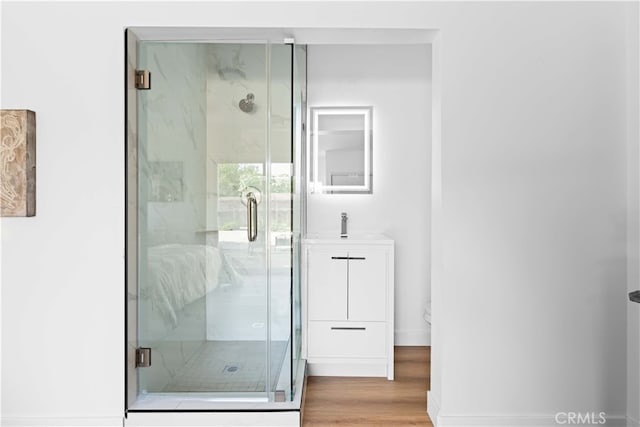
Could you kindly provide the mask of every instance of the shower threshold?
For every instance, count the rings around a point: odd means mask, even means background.
[[[148,410],[183,409],[195,406],[202,409],[216,409],[221,405],[226,408],[228,403],[240,404],[263,403],[268,403],[270,399],[263,394],[259,396],[254,393],[186,393],[150,393],[141,395],[132,406],[129,410]]]
[[[302,379],[295,384],[293,401],[277,402],[269,401],[265,394],[251,393],[152,393],[141,395],[129,409],[123,426],[182,426],[186,427],[195,426],[239,426],[244,425],[267,426],[300,426],[302,409],[304,400],[304,388],[306,380],[306,362],[300,364],[297,378]]]

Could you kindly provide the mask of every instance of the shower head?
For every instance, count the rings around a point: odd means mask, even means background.
[[[248,93],[245,99],[242,99],[239,103],[239,107],[243,112],[248,113],[252,112],[254,105],[253,101],[254,99],[254,94],[250,93]]]

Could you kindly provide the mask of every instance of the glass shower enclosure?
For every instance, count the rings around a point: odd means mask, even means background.
[[[306,54],[303,46],[268,41],[186,40],[142,40],[129,28],[127,36],[127,411],[140,411],[165,409],[214,410],[227,403],[290,402],[295,398],[295,390],[304,379],[300,358],[300,291],[299,244],[303,223],[303,170]]]

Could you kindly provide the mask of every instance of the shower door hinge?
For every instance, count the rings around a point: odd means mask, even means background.
[[[147,70],[135,70],[135,88],[141,90],[149,90],[151,86],[150,85],[151,73]]]
[[[143,348],[141,347],[136,349],[135,358],[136,358],[135,363],[136,368],[141,367],[151,367],[151,348]]]

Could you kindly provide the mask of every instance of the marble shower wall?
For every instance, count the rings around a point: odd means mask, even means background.
[[[205,201],[203,196],[205,187],[205,166],[202,160],[205,156],[206,118],[206,45],[186,43],[146,43],[140,53],[140,65],[152,72],[151,84],[153,89],[139,92],[142,100],[139,112],[141,157],[140,161],[141,175],[147,181],[140,184],[140,189],[147,192],[147,233],[150,245],[173,243],[197,244],[202,242],[202,235],[195,232],[204,228]]]
[[[264,45],[220,44],[222,45],[209,45],[207,87],[207,229],[216,230],[224,224],[218,224],[218,208],[224,208],[219,204],[218,183],[218,165],[225,163],[263,163],[265,156],[266,115],[267,109],[265,102],[267,95],[265,63],[266,53]],[[239,102],[249,94],[254,94],[254,104],[251,112],[243,112],[239,107]],[[214,243],[217,239],[217,233],[213,233],[208,236]],[[238,198],[236,210],[243,209]]]
[[[291,48],[287,46],[272,46],[269,81],[267,70],[267,50],[265,45],[235,44],[155,43],[144,42],[139,50],[138,67],[151,70],[151,91],[138,91],[139,152],[139,194],[140,260],[139,335],[140,345],[153,347],[152,366],[140,371],[140,389],[150,392],[163,390],[205,340],[265,340],[264,332],[247,327],[248,334],[230,334],[234,325],[241,325],[252,319],[243,312],[241,299],[230,316],[220,316],[220,289],[214,290],[208,298],[199,299],[181,309],[176,324],[163,319],[158,309],[159,302],[145,298],[157,284],[145,279],[153,276],[147,269],[147,249],[154,246],[171,244],[188,245],[218,245],[218,165],[222,163],[251,163],[263,165],[270,155],[272,163],[290,163],[291,151]],[[254,94],[254,109],[250,112],[241,111],[238,103],[250,93]],[[251,270],[267,272],[263,255],[252,258]],[[217,278],[207,278],[214,288]],[[238,209],[246,209],[237,198]],[[264,230],[264,215],[259,229]],[[215,329],[223,334],[208,334]],[[284,341],[289,335],[283,331]]]
[[[289,163],[291,156],[291,47],[283,45],[271,45],[269,76],[267,72],[267,49],[265,44],[213,44],[208,46],[207,113],[207,229],[217,230],[218,184],[218,165],[224,163],[252,163],[263,164],[269,155],[272,163]],[[254,103],[252,112],[245,112],[240,109],[239,102],[249,94],[254,94]],[[270,136],[270,146],[267,148],[267,141]]]
[[[140,391],[161,392],[205,340],[205,321],[204,298],[182,308],[178,314],[178,322],[173,322],[161,315],[162,301],[155,301],[152,295],[159,295],[154,287],[161,286],[152,279],[163,272],[149,272],[148,248],[160,245],[204,245],[205,206],[206,104],[206,46],[201,44],[181,43],[156,43],[144,42],[139,47],[138,67],[151,71],[151,90],[138,91],[139,173],[139,304],[139,345],[153,348],[152,366],[139,371]],[[180,290],[169,296],[180,306]],[[166,259],[167,268],[175,264],[174,260]]]
[[[242,218],[246,209],[241,203],[240,196],[222,199],[218,192],[218,165],[228,163],[244,163],[264,165],[269,158],[272,163],[291,164],[291,46],[273,44],[269,50],[265,44],[218,44],[209,46],[207,88],[207,230],[216,230],[226,224],[218,224],[218,206],[222,210],[232,210]],[[266,324],[266,304],[257,309],[235,294],[235,300],[223,292],[213,292],[207,297],[207,340],[266,340],[266,327],[257,328],[251,325]],[[244,257],[237,252],[225,254],[232,264],[241,265],[245,273],[245,289],[251,282],[261,291],[266,289],[267,270],[263,239],[271,236],[265,229],[265,220],[268,213],[275,225],[276,210],[284,206],[288,209],[290,204],[277,199],[283,195],[272,196],[272,204],[263,199],[258,209],[258,242],[249,246],[245,240],[237,243],[247,245]],[[272,336],[286,341],[290,335],[289,304],[289,286],[271,288],[276,303],[272,305]],[[271,275],[283,275],[282,281],[272,276],[272,283],[280,283],[290,276],[290,257],[271,256]],[[254,95],[254,103],[252,112],[241,111],[239,104],[249,93]],[[207,233],[209,243],[214,244],[218,241],[216,232]],[[264,181],[257,188],[265,196]]]

